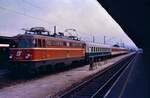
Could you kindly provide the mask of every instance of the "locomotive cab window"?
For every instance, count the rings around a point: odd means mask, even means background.
[[[18,47],[21,48],[28,48],[33,47],[33,41],[32,43],[33,40],[29,38],[22,38],[18,39]]]

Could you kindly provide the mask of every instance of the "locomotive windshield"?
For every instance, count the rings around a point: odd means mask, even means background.
[[[18,47],[21,48],[28,48],[33,47],[33,43],[32,39],[19,39],[18,42]]]

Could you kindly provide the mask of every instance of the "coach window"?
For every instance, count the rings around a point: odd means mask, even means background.
[[[103,52],[103,48],[101,48],[101,52]]]
[[[91,48],[93,48],[92,51],[93,53],[94,51],[94,47]]]
[[[88,51],[91,52],[91,48],[89,46]]]
[[[91,47],[91,52],[93,52],[93,47]]]
[[[94,51],[94,46],[93,48],[93,53]]]

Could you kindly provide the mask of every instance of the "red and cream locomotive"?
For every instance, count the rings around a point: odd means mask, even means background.
[[[63,33],[56,34],[55,32],[53,35],[48,34],[50,33],[42,27],[38,27],[34,28],[29,29],[31,30],[26,30],[26,33],[22,35],[18,35],[12,38],[18,42],[14,48],[10,48],[10,55],[9,57],[11,61],[15,66],[16,64],[16,69],[21,68],[22,68],[24,69],[18,69],[21,71],[25,69],[30,69],[34,70],[37,69],[41,70],[43,68],[41,67],[51,68],[49,67],[54,68],[56,64],[61,64],[63,63],[65,65],[72,63],[74,61],[83,61],[85,57],[85,44],[83,41],[79,41],[76,37],[72,36],[67,37],[63,35]],[[60,67],[62,66],[64,65],[60,65]]]

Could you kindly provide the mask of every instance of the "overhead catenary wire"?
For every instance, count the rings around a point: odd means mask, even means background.
[[[24,16],[32,19],[40,21],[49,25],[51,24],[50,21],[37,17],[30,15],[24,12],[19,11],[14,9],[2,6],[0,6],[0,10],[4,10],[15,14]],[[57,24],[58,25],[63,28],[67,28],[61,25]],[[26,0],[21,0],[24,1]],[[34,5],[34,7],[35,7],[35,6]],[[56,25],[56,24],[55,23],[55,25]]]
[[[22,2],[27,4],[35,8],[37,8],[41,10],[42,8],[26,0],[22,0]]]
[[[0,10],[3,10],[8,11],[15,14],[24,16],[32,19],[37,20],[41,22],[45,23],[49,25],[51,24],[48,20],[42,19],[41,18],[30,15],[23,12],[18,11],[13,9],[11,9],[7,7],[0,6]],[[65,28],[64,26],[60,25],[59,24],[60,27]],[[56,24],[55,23],[55,25],[56,25]],[[57,23],[57,25],[58,25],[58,24]]]
[[[33,16],[29,15],[25,13],[21,12],[8,8],[0,6],[0,10],[6,10],[13,13],[24,16],[31,18],[35,20],[38,20],[42,22],[50,24],[49,23],[49,21],[43,19]]]
[[[24,13],[26,13],[25,10],[26,9],[22,6],[22,2],[19,1],[21,0],[17,1],[19,0],[15,0],[18,5],[21,6],[21,10],[22,9]]]

